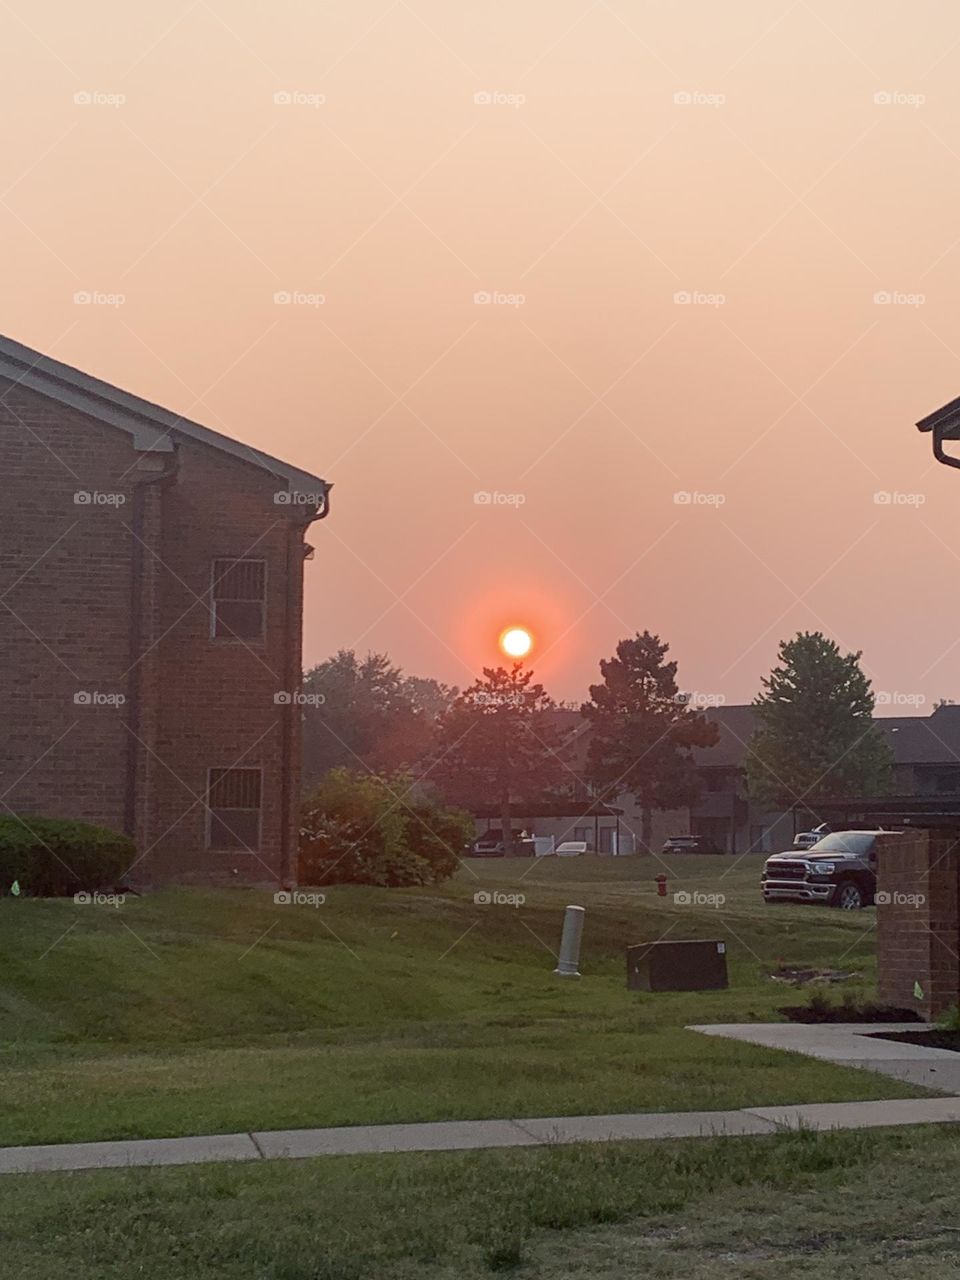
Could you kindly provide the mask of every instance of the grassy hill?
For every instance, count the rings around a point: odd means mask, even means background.
[[[912,1091],[886,1079],[686,1032],[684,1023],[776,1018],[776,1006],[803,999],[769,978],[777,962],[852,970],[851,992],[869,993],[873,980],[873,914],[763,905],[757,887],[760,859],[681,858],[673,860],[670,895],[660,899],[653,883],[660,866],[648,859],[472,860],[452,883],[436,889],[382,890],[357,886],[326,887],[323,906],[277,905],[265,890],[165,891],[113,907],[24,899],[0,900],[0,1076],[6,1104],[0,1117],[0,1144],[420,1119],[691,1108],[906,1095]],[[715,937],[728,943],[730,991],[643,996],[625,990],[624,946],[665,936]],[[587,907],[581,980],[553,976],[563,907],[570,901]],[[480,889],[524,895],[521,907],[474,903]],[[676,889],[725,896],[720,907],[674,903]]]

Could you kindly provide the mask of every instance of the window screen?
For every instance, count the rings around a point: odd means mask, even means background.
[[[258,640],[263,638],[265,629],[265,601],[266,561],[253,559],[215,559],[212,564],[211,613],[211,634],[214,638],[240,640]]]
[[[262,777],[260,768],[241,768],[235,769],[211,768],[208,775],[208,847],[216,849],[256,851],[260,844],[261,789]]]

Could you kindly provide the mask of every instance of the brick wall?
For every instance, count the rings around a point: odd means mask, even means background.
[[[18,812],[77,818],[119,827],[123,824],[127,733],[122,705],[75,703],[78,693],[126,696],[129,661],[130,539],[123,525],[129,520],[137,456],[126,433],[98,425],[31,392],[0,380],[0,473],[4,478],[4,500],[0,508],[0,643],[3,674],[0,692],[0,796]],[[74,501],[77,493],[120,495],[116,503]]]
[[[169,484],[146,484],[165,455],[137,455],[127,434],[34,393],[0,381],[0,467],[8,494],[0,515],[0,601],[0,644],[5,668],[0,697],[0,796],[16,812],[79,818],[125,828],[128,768],[135,771],[137,799],[133,825],[140,857],[134,878],[142,881],[234,879],[265,882],[281,877],[284,840],[295,845],[299,794],[299,709],[276,704],[274,695],[300,687],[303,511],[276,504],[273,495],[287,485],[258,467],[184,436],[177,439],[176,474]],[[262,768],[262,844],[256,854],[207,852],[205,792],[209,767]],[[266,637],[246,644],[211,639],[208,598],[214,558],[261,557],[267,565]],[[131,659],[136,555],[141,571],[136,611],[141,631],[139,659]],[[120,705],[78,705],[73,698],[79,691],[121,696]],[[133,536],[135,486],[142,484],[142,543]],[[118,494],[114,502],[75,503],[76,491]]]
[[[274,502],[274,493],[286,486],[270,475],[212,449],[195,445],[181,445],[177,483],[163,491],[161,613],[166,631],[159,645],[159,682],[163,690],[156,742],[156,783],[159,795],[159,830],[151,837],[151,872],[157,879],[230,878],[265,880],[279,877],[283,826],[291,816],[282,812],[284,737],[292,720],[298,733],[300,717],[275,703],[275,694],[288,691],[291,667],[299,688],[301,553],[291,556],[294,572],[292,615],[289,607],[287,568],[291,527],[287,510]],[[198,867],[195,850],[204,846],[207,812],[196,798],[203,795],[210,767],[258,767],[263,770],[262,841],[259,853],[210,853]],[[211,639],[207,596],[213,559],[249,556],[266,560],[266,638],[262,641],[235,642]]]
[[[935,1018],[960,1002],[960,850],[956,832],[918,831],[882,840],[878,855],[877,919],[879,986],[881,1000],[905,1008],[912,1008],[926,1018]],[[915,983],[923,994],[915,994]]]

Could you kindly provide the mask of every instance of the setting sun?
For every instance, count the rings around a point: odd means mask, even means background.
[[[521,658],[525,656],[531,651],[533,644],[533,637],[527,629],[520,627],[510,627],[503,632],[500,637],[500,646],[504,653],[513,658]]]

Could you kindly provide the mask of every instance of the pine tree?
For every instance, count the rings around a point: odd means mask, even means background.
[[[565,771],[556,751],[560,744],[556,733],[543,715],[555,706],[541,685],[533,681],[533,671],[516,662],[509,671],[503,668],[484,668],[482,678],[461,693],[439,723],[434,761],[425,778],[438,784],[449,801],[473,809],[495,801],[500,811],[506,853],[513,852],[511,805],[536,803],[559,784]]]
[[[893,755],[881,729],[873,721],[875,700],[870,681],[860,667],[861,652],[842,654],[837,644],[819,632],[803,632],[779,645],[779,662],[762,682],[763,691],[754,702],[756,725],[745,765],[751,798],[774,806],[802,801],[811,806],[821,799],[881,795],[890,789]]]
[[[692,754],[693,748],[714,746],[718,737],[717,726],[687,704],[676,683],[677,662],[664,660],[670,647],[657,636],[646,631],[617,644],[616,656],[599,664],[604,683],[590,686],[590,700],[580,709],[591,725],[587,772],[602,801],[611,802],[622,792],[632,792],[642,811],[641,841],[645,850],[650,851],[652,811],[694,805],[700,791],[700,781]]]

